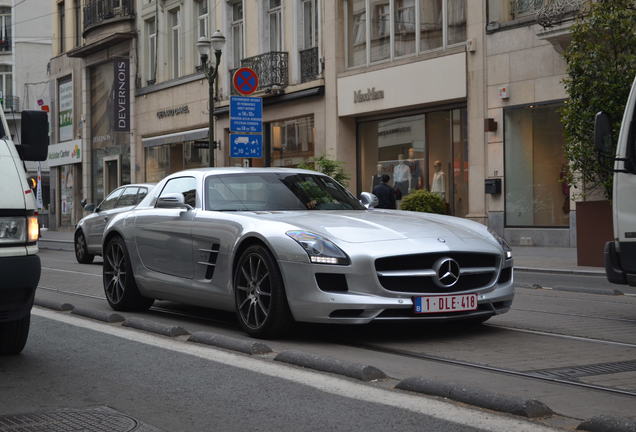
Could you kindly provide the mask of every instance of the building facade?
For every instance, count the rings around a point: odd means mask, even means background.
[[[133,0],[53,0],[53,55],[50,66],[50,85],[55,98],[53,113],[50,159],[54,156],[55,180],[51,186],[56,202],[56,228],[71,229],[83,214],[80,201],[99,203],[112,189],[133,181],[135,158],[133,142],[134,130],[133,118],[136,63],[135,7]]]
[[[215,92],[214,111],[216,118],[214,131],[216,146],[214,158],[217,165],[244,165],[247,161],[230,157],[228,103],[233,92],[231,82],[233,71],[242,66],[249,66],[259,74],[259,86],[254,96],[262,97],[264,106],[264,157],[252,160],[253,166],[294,166],[315,155],[324,153],[325,105],[320,50],[320,0],[289,1],[275,0],[253,1],[170,1],[138,0],[137,28],[140,36],[137,46],[140,55],[139,86],[136,92],[137,138],[135,151],[144,157],[138,175],[147,181],[158,181],[167,174],[185,168],[209,165],[208,132],[209,114],[208,83],[202,71],[196,44],[200,37],[207,38],[217,29],[227,37],[221,59]]]
[[[57,169],[59,188],[61,170],[70,170],[75,181],[71,222],[79,216],[77,200],[99,201],[110,189],[127,182],[155,182],[177,170],[210,165],[208,130],[210,107],[208,88],[196,44],[218,29],[226,38],[214,91],[214,160],[216,166],[295,166],[311,157],[324,155],[343,162],[350,178],[348,186],[355,193],[372,190],[380,175],[389,173],[392,185],[404,195],[422,188],[436,193],[446,201],[449,213],[485,223],[515,244],[574,246],[576,241],[569,189],[562,184],[565,164],[559,109],[566,97],[562,81],[566,71],[562,51],[568,43],[569,27],[584,2],[567,1],[567,8],[559,7],[561,0],[328,0],[88,0],[82,1],[54,1],[54,58],[51,62],[52,87],[59,100],[52,104],[61,113],[60,98],[72,88],[72,127],[56,122],[56,143],[75,141],[81,149],[81,163]],[[264,157],[249,160],[231,157],[229,142],[229,97],[235,93],[231,82],[234,71],[243,65],[253,68],[261,78],[255,96],[263,97]],[[130,123],[125,131],[117,126],[117,60],[127,59]]]

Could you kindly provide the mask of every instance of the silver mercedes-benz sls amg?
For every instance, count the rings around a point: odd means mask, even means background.
[[[103,283],[108,303],[115,310],[147,310],[156,298],[236,312],[241,327],[253,337],[277,337],[295,321],[326,323],[364,324],[376,320],[465,320],[479,322],[509,310],[514,295],[511,252],[506,243],[478,222],[442,215],[370,208],[369,202],[362,203],[332,178],[316,172],[296,169],[258,168],[206,168],[179,172],[166,177],[132,210],[114,217],[107,225],[103,239]],[[367,200],[375,197],[365,194]]]

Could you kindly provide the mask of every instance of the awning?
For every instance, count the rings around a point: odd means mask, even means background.
[[[208,128],[202,128],[198,129],[175,133],[168,134],[152,137],[142,138],[142,143],[145,148],[158,146],[168,144],[180,143],[198,140],[208,139]]]

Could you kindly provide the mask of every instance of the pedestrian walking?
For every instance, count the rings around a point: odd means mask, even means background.
[[[373,192],[378,198],[379,202],[376,208],[392,209],[396,209],[396,196],[395,191],[392,187],[388,185],[390,179],[389,175],[385,174],[381,176],[381,183],[374,187]]]

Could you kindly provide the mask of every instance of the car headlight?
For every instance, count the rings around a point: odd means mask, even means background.
[[[505,257],[506,260],[512,258],[512,250],[510,246],[508,244],[505,239],[504,239],[499,235],[497,233],[490,229],[488,229],[489,232],[499,244],[500,244],[504,251]]]
[[[332,242],[319,235],[306,231],[288,231],[286,234],[300,244],[307,253],[312,263],[325,264],[348,265],[350,261],[348,256]]]
[[[0,217],[0,243],[26,243],[26,225],[27,219],[24,217]]]

